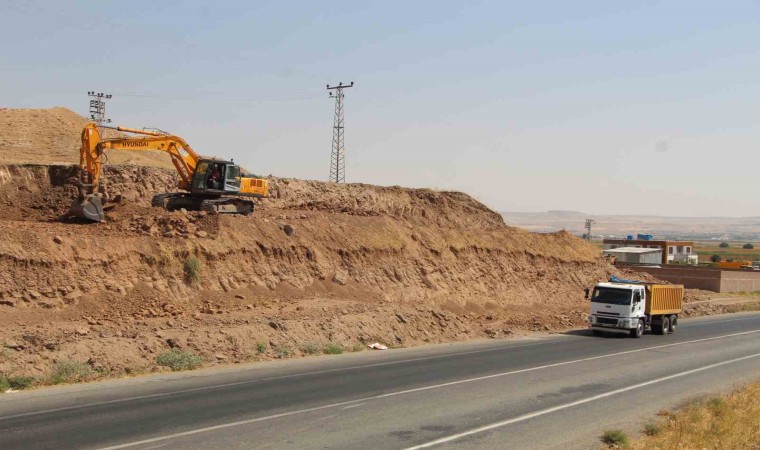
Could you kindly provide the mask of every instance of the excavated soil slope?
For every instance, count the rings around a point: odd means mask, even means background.
[[[526,330],[549,331],[584,324],[587,306],[581,290],[611,274],[614,269],[599,257],[598,249],[566,233],[534,234],[505,226],[500,216],[463,193],[352,184],[346,185],[271,178],[272,198],[261,201],[252,217],[206,215],[201,213],[170,212],[148,207],[153,193],[171,190],[176,180],[171,171],[133,166],[110,166],[105,175],[111,191],[127,199],[111,211],[105,224],[81,223],[64,218],[76,190],[70,186],[77,173],[72,166],[0,165],[0,336],[6,348],[0,356],[0,373],[44,375],[56,364],[67,360],[85,362],[105,375],[156,369],[155,356],[173,347],[200,353],[207,362],[226,362],[309,354],[331,342],[350,351],[377,340],[391,346],[510,335]],[[196,281],[187,265],[197,259],[200,265]]]
[[[78,164],[81,131],[89,120],[66,108],[58,107],[49,109],[20,109],[0,108],[0,163]],[[134,164],[153,167],[172,168],[170,157],[160,152],[127,152],[109,151],[107,160],[114,164]],[[106,129],[104,137],[116,137],[118,133]]]

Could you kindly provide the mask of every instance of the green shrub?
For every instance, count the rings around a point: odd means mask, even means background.
[[[754,249],[754,245],[751,243],[745,243],[742,248],[745,249]]]
[[[721,242],[719,245],[720,248],[729,248],[730,246],[731,245],[727,242]]]
[[[10,376],[0,375],[0,392],[4,392],[8,390],[8,389],[19,390],[29,389],[35,385],[37,381],[37,378],[30,376]]]
[[[315,343],[311,342],[308,343],[304,344],[301,349],[301,350],[304,354],[311,355],[322,353],[319,345]]]
[[[190,257],[185,260],[183,266],[184,273],[187,280],[194,283],[199,281],[200,277],[201,263],[199,259],[194,257]]]
[[[710,260],[714,263],[720,262],[721,260],[721,256],[718,254],[713,254],[710,258]]]
[[[624,447],[628,446],[628,436],[621,430],[607,430],[602,434],[601,438],[602,442],[608,445],[615,445],[619,446]]]
[[[341,346],[337,344],[331,343],[325,347],[324,352],[324,353],[329,354],[342,354],[343,350]]]
[[[259,352],[260,354],[265,352],[267,348],[267,344],[264,342],[258,342],[256,346],[258,354]]]
[[[645,427],[645,434],[649,436],[653,436],[658,435],[661,431],[661,430],[660,426],[655,423],[648,423]]]
[[[161,366],[169,367],[173,371],[179,371],[196,369],[202,365],[203,359],[199,356],[189,352],[182,351],[178,349],[173,349],[159,355],[156,359],[156,363]]]
[[[92,377],[93,373],[92,369],[88,364],[71,360],[63,360],[56,363],[53,368],[48,381],[52,384],[71,383],[84,381]]]
[[[363,351],[366,349],[365,345],[361,343],[357,343],[356,345],[355,343],[351,349],[351,352],[358,352]]]

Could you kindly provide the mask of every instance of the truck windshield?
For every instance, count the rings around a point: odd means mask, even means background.
[[[631,305],[631,290],[610,288],[595,288],[591,300],[592,302],[622,305]]]

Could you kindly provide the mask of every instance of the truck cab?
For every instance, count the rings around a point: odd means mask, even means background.
[[[644,308],[646,297],[644,286],[640,285],[613,283],[599,283],[594,287],[591,297],[591,308],[589,316],[589,326],[597,335],[604,332],[627,333],[639,326],[640,319],[645,318]]]
[[[599,335],[607,333],[619,333],[628,334],[632,337],[638,338],[642,336],[645,330],[650,329],[657,334],[667,334],[675,331],[682,306],[683,294],[683,286],[677,285],[658,285],[646,283],[640,283],[602,282],[595,285],[590,296],[591,305],[588,317],[588,325],[594,334]]]

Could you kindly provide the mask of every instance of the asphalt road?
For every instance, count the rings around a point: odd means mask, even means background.
[[[598,434],[609,428],[639,429],[656,412],[705,393],[722,391],[760,377],[760,314],[752,313],[682,320],[676,334],[667,336],[646,335],[641,339],[595,337],[584,331],[540,338],[476,342],[256,364],[178,374],[168,374],[0,395],[0,449],[121,448],[248,448],[342,448],[347,449],[462,448],[598,448]]]

